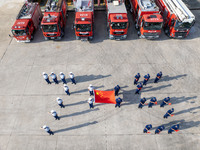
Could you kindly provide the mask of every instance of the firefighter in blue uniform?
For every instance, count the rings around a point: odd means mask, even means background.
[[[172,132],[175,132],[173,131],[178,132],[179,130],[179,124],[175,124],[177,125],[173,125],[168,131],[168,134],[172,134]]]
[[[164,125],[160,125],[162,126],[158,126],[155,131],[155,134],[158,134],[165,129]]]
[[[158,81],[162,76],[162,72],[160,71],[161,72],[157,73],[157,75],[154,81],[154,83],[157,83]]]
[[[168,97],[164,99],[160,105],[160,107],[164,107],[166,104],[171,105],[171,103],[169,103],[170,99],[170,97]]]
[[[137,90],[136,90],[135,94],[139,94],[139,93],[143,86],[140,82],[137,86]]]
[[[114,87],[115,95],[116,96],[118,96],[118,94],[120,90],[121,89],[119,85],[118,85]]]
[[[144,84],[145,86],[150,78],[150,75],[148,74],[144,76],[143,86]]]
[[[146,125],[143,131],[143,133],[150,133],[149,130],[153,127],[151,126],[153,125],[149,124],[147,125]]]
[[[119,96],[116,100],[116,103],[115,108],[117,107],[121,108],[120,107],[122,100]]]
[[[140,104],[139,102],[138,108],[142,108],[143,106],[144,104],[145,106],[146,98],[142,98],[140,101]]]
[[[153,97],[150,101],[148,105],[149,108],[153,108],[151,107],[155,104],[157,104],[157,100],[156,97]]]
[[[171,117],[175,115],[171,114],[174,112],[174,108],[170,108],[172,109],[169,109],[163,117],[164,118],[166,118],[167,119],[170,115]]]
[[[140,77],[140,73],[138,73],[135,75],[134,84],[135,85],[137,85],[138,82]]]

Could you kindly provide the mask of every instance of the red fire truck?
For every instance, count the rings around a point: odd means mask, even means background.
[[[12,27],[12,33],[15,38],[16,38],[17,42],[30,42],[33,38],[34,31],[37,29],[42,18],[42,13],[40,7],[38,3],[30,3],[26,2],[22,7],[19,13],[16,18],[16,20],[13,26]]]
[[[93,39],[94,21],[94,5],[93,0],[75,0],[74,3],[76,15],[75,13],[75,19],[74,26],[76,38],[78,40],[91,40]]]
[[[164,20],[164,30],[166,34],[170,37],[175,38],[184,38],[188,35],[191,28],[194,25],[195,21],[195,17],[192,13],[182,1],[183,0],[156,0],[156,2],[159,7]]]
[[[135,23],[135,27],[138,31],[138,35],[140,38],[144,38],[151,39],[159,38],[161,32],[163,21],[162,17],[159,11],[159,9],[155,3],[154,0],[130,0],[131,8],[131,10],[133,13]]]
[[[66,1],[64,0],[48,0],[46,4],[44,15],[44,16],[41,23],[44,37],[45,37],[45,40],[53,39],[54,40],[61,40],[65,33],[64,31],[66,23],[66,16],[67,10]]]
[[[115,1],[110,0],[106,0],[107,14],[107,27],[109,34],[109,39],[115,39],[117,40],[126,39],[127,35],[128,27],[128,22],[127,11],[123,0],[113,0]]]

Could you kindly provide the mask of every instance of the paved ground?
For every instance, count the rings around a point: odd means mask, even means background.
[[[91,43],[78,41],[74,40],[74,32],[71,28],[73,20],[74,14],[70,12],[66,30],[66,36],[61,42],[48,41],[44,41],[41,31],[37,31],[35,39],[32,43],[17,43],[14,39],[10,39],[8,36],[10,29],[22,4],[15,1],[13,4],[9,3],[1,4],[0,15],[1,22],[0,27],[0,107],[0,150],[29,150],[33,149],[46,150],[56,149],[83,150],[87,149],[94,150],[118,150],[122,149],[135,150],[163,150],[167,149],[186,150],[197,150],[200,142],[200,85],[200,56],[200,37],[200,23],[198,19],[190,34],[186,39],[180,40],[176,40],[170,39],[163,34],[160,39],[154,41],[138,39],[133,26],[130,27],[129,32],[128,39],[124,41],[111,41],[107,39],[106,26],[106,17],[105,12],[97,12],[95,15],[95,38]],[[106,90],[111,89],[117,84],[121,85],[122,89],[120,96],[125,100],[120,109],[115,109],[113,104],[95,104],[95,110],[89,110],[87,100],[89,97],[87,90],[88,84],[93,84],[98,90]],[[59,85],[47,85],[40,74],[44,71],[49,73],[53,71],[58,74],[61,71],[65,73],[72,71],[76,75],[77,85],[68,84],[72,95],[68,96],[64,93],[61,82]],[[145,96],[148,100],[153,96],[157,97],[159,105],[163,98],[170,96],[172,105],[164,108],[156,106],[151,109],[144,107],[141,111],[137,108],[140,98]],[[152,78],[140,95],[133,95],[136,89],[133,85],[133,77],[139,71],[142,75],[149,73]],[[153,130],[152,133],[147,135],[142,133],[144,126],[150,123],[153,125],[153,129],[160,125],[165,125],[166,129],[159,135],[154,135]],[[180,123],[180,131],[171,135],[166,134],[169,127],[175,123]],[[165,120],[162,117],[167,110],[172,107],[175,109],[175,116]],[[48,136],[40,127],[45,124],[55,131],[55,136]],[[153,78],[161,69],[164,75],[162,80],[157,84],[153,84]],[[54,108],[61,117],[61,121],[56,121],[47,112]],[[56,104],[55,100],[57,96],[63,98],[66,109],[60,109]],[[200,11],[193,11],[197,18],[200,18]]]

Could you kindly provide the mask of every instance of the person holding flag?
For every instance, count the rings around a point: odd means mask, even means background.
[[[153,108],[151,107],[155,104],[157,104],[157,100],[156,97],[153,97],[150,101],[148,105],[149,108]]]
[[[157,83],[158,81],[162,76],[162,72],[160,71],[161,72],[157,73],[157,75],[154,81],[154,83]]]
[[[90,96],[95,94],[93,92],[94,88],[91,83],[88,88],[88,90],[90,94]]]
[[[159,125],[155,131],[155,134],[158,134],[165,129],[164,125],[160,126]]]
[[[140,73],[138,73],[135,75],[134,84],[135,85],[137,85],[138,82],[140,77]]]
[[[172,132],[175,132],[173,131],[178,132],[179,130],[179,124],[175,124],[177,125],[173,125],[168,131],[168,134],[172,134]]]
[[[143,86],[140,82],[137,86],[137,90],[136,90],[135,94],[139,94],[140,90],[144,87]]]
[[[116,103],[115,108],[118,107],[120,108],[121,102],[122,104],[122,100],[119,96],[116,100]]]
[[[168,104],[169,105],[171,105],[171,103],[169,103],[170,99],[170,97],[166,97],[168,98],[164,98],[164,99],[160,105],[160,107],[163,107]]]
[[[149,124],[147,125],[146,125],[143,131],[143,133],[152,133],[148,131],[153,127],[151,126],[153,125]]]
[[[144,84],[145,86],[150,78],[150,75],[148,74],[144,76],[143,86]]]
[[[170,108],[172,109],[169,109],[163,117],[164,118],[166,118],[167,119],[170,115],[171,117],[175,115],[171,114],[174,112],[174,108]]]
[[[90,108],[90,109],[95,107],[93,105],[94,99],[93,98],[89,98],[88,101]]]
[[[139,106],[137,107],[142,109],[143,105],[147,104],[144,102],[146,102],[146,98],[144,96],[140,101],[139,105],[137,105]]]

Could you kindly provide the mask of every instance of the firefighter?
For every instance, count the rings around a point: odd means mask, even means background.
[[[149,108],[153,108],[151,107],[155,104],[157,104],[157,100],[156,97],[153,97],[150,101],[148,105]]]
[[[138,108],[142,108],[143,106],[144,104],[145,106],[146,98],[142,98],[140,101],[140,104],[139,102]]]
[[[47,73],[43,72],[43,77],[49,85],[50,83],[51,85],[51,83],[49,79],[49,77]]]
[[[143,86],[144,84],[145,86],[150,78],[150,75],[148,74],[144,76]]]
[[[164,125],[160,125],[162,126],[158,126],[155,131],[155,134],[158,134],[165,129]]]
[[[170,99],[170,97],[168,97],[164,99],[160,105],[160,107],[164,107],[166,104],[171,105],[171,103],[169,103]]]
[[[89,98],[88,101],[90,108],[90,109],[95,107],[93,105],[94,99],[93,98]]]
[[[119,96],[116,100],[116,103],[115,108],[117,107],[121,108],[120,107],[122,100]]]
[[[143,133],[150,133],[149,130],[153,127],[151,126],[153,125],[149,124],[147,125],[146,125],[143,131]]]
[[[140,77],[140,73],[138,73],[135,75],[134,84],[135,85],[137,85],[138,82]]]
[[[70,96],[69,88],[66,83],[65,85],[64,83],[64,87],[63,87],[66,93],[66,94]]]
[[[175,124],[177,125],[173,125],[168,131],[168,134],[172,134],[172,132],[175,132],[173,131],[178,132],[179,130],[179,124]]]
[[[114,87],[115,95],[116,96],[118,96],[118,94],[120,90],[120,86],[118,85]]]
[[[51,76],[55,84],[58,84],[58,82],[56,74],[53,72],[51,72],[50,76]]]
[[[69,76],[72,82],[72,84],[75,84],[76,85],[75,77],[73,73],[71,72],[70,71]]]
[[[63,72],[60,72],[60,77],[64,85],[65,84],[66,84],[65,76]]]
[[[90,94],[91,95],[89,96],[94,95],[94,91],[93,93],[94,88],[91,83],[88,88],[88,90]]]
[[[50,134],[48,135],[54,135],[53,131],[47,126],[45,125],[42,127],[40,128],[43,129],[48,133]]]
[[[143,86],[140,82],[137,86],[137,90],[136,90],[135,94],[139,94],[139,93]]]
[[[57,112],[54,110],[49,111],[51,112],[47,112],[50,113],[55,119],[56,120],[60,120],[60,117],[58,117]]]
[[[171,114],[174,112],[174,108],[170,108],[172,109],[169,109],[163,117],[164,118],[166,118],[167,119],[170,115],[171,117],[175,115]]]
[[[57,101],[58,105],[62,108],[66,108],[65,107],[63,104],[63,100],[61,98],[57,97]]]
[[[158,81],[162,76],[162,72],[160,71],[161,72],[157,73],[157,75],[154,81],[154,83],[157,83]]]

